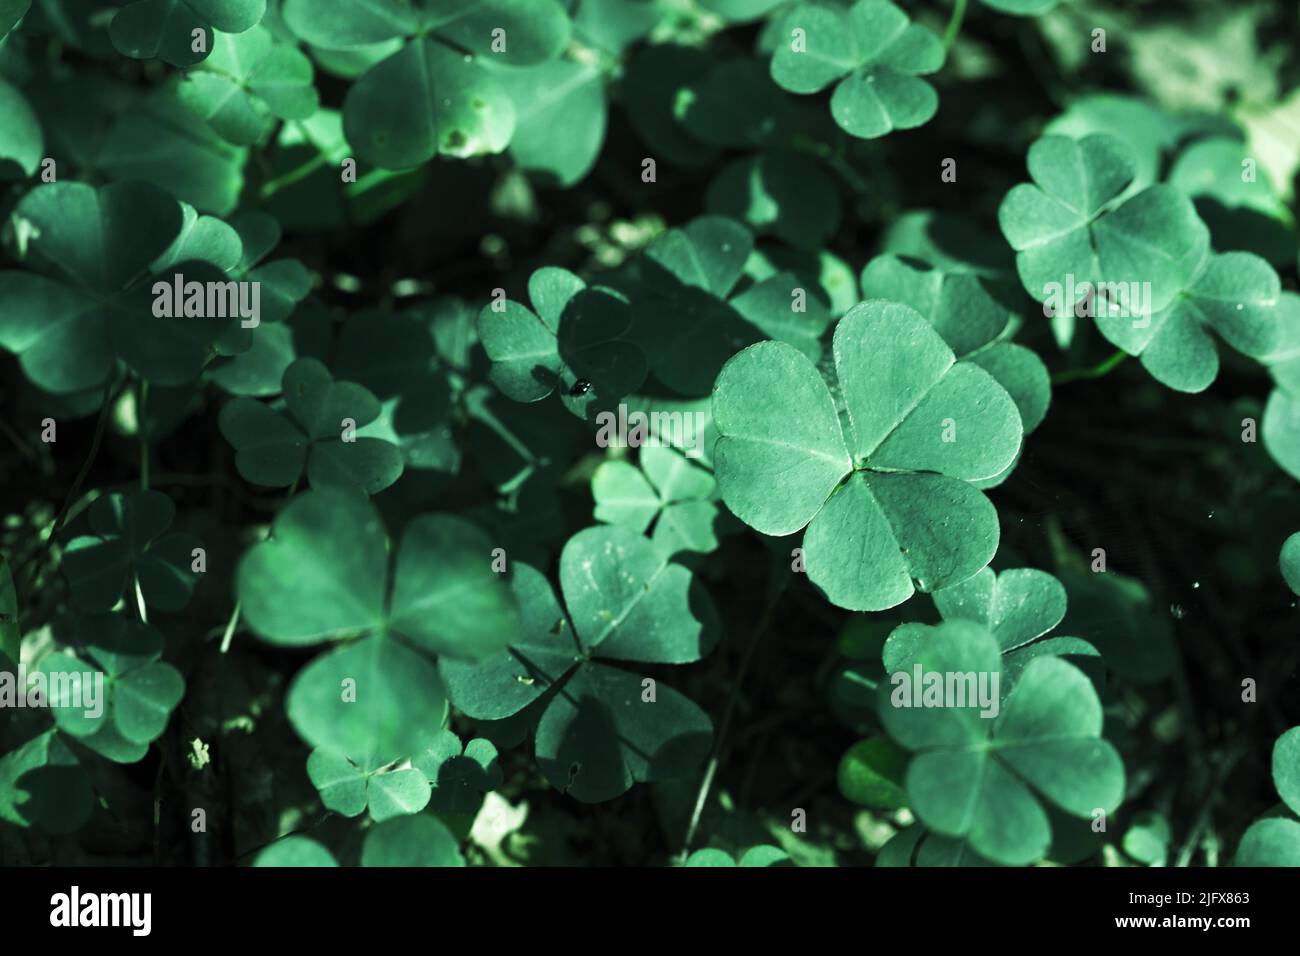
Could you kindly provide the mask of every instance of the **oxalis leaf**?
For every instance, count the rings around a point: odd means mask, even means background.
[[[995,508],[969,483],[999,474],[1014,460],[1021,443],[1021,420],[1011,397],[985,370],[961,362],[920,314],[903,305],[874,300],[855,307],[835,326],[834,360],[845,409],[844,427],[826,383],[808,359],[784,343],[759,343],[728,361],[714,386],[713,413],[720,436],[714,450],[716,476],[724,502],[742,521],[764,534],[784,536],[807,527],[803,547],[808,575],[836,605],[857,610],[880,610],[898,605],[917,590],[930,591],[962,582],[989,563],[1000,536]]]
[[[368,390],[351,382],[334,382],[324,364],[308,357],[294,362],[283,372],[284,407],[282,411],[247,397],[236,397],[223,406],[219,421],[221,432],[236,450],[236,466],[242,476],[256,484],[277,487],[292,485],[305,473],[313,487],[342,486],[373,494],[388,487],[400,477],[404,468],[401,452],[394,444],[379,438],[356,435],[357,431],[380,416],[380,403]]]
[[[1289,537],[1284,543],[1280,554],[1279,563],[1283,577],[1293,592],[1300,596],[1300,531]]]
[[[227,274],[204,260],[179,262],[167,255],[186,227],[187,214],[172,196],[150,184],[134,182],[97,187],[72,182],[40,185],[19,202],[13,217],[28,231],[27,259],[40,272],[0,271],[0,346],[16,354],[27,378],[44,390],[64,395],[101,386],[113,373],[118,358],[139,375],[161,385],[179,385],[194,380],[213,355],[248,347],[249,339],[237,316],[155,316],[151,275],[171,284],[178,273],[188,282],[226,282]]]
[[[72,539],[64,550],[62,566],[72,588],[74,600],[87,610],[102,611],[112,610],[129,586],[139,585],[144,602],[149,607],[172,612],[181,610],[188,602],[197,580],[194,550],[202,545],[195,536],[184,533],[165,534],[174,519],[175,507],[168,495],[155,491],[143,491],[131,496],[112,494],[97,499],[89,508],[89,523],[93,534]]]
[[[277,518],[268,540],[250,549],[237,567],[236,588],[248,627],[271,644],[302,646],[361,635],[314,659],[294,679],[285,701],[291,723],[308,744],[340,754],[367,773],[423,751],[442,726],[447,707],[437,672],[425,654],[451,655],[467,659],[490,657],[519,634],[519,607],[510,589],[491,569],[493,544],[485,534],[468,522],[448,515],[426,514],[411,521],[402,537],[390,576],[387,540],[377,512],[364,496],[340,489],[314,489],[296,497]]]
[[[689,867],[787,867],[795,865],[787,853],[778,847],[769,845],[761,845],[748,848],[738,859],[726,851],[715,848],[706,848],[694,851],[686,860],[683,865]]]
[[[785,16],[771,67],[772,78],[782,87],[796,93],[816,93],[838,81],[831,99],[831,112],[837,124],[851,135],[862,138],[877,138],[897,129],[911,129],[927,122],[938,109],[938,94],[919,76],[936,72],[944,64],[945,52],[941,40],[929,30],[912,22],[900,8],[884,0],[860,0],[849,9],[809,4],[800,5]]]
[[[136,0],[117,11],[108,28],[114,46],[121,54],[138,59],[158,58],[174,66],[187,67],[201,62],[213,48],[214,30],[237,34],[256,26],[266,11],[266,0]]]
[[[1101,738],[1102,708],[1091,683],[1083,673],[1058,657],[1046,656],[1029,661],[995,717],[983,717],[979,701],[941,700],[938,705],[909,706],[911,695],[905,685],[881,686],[878,714],[892,739],[915,753],[904,778],[911,808],[927,827],[943,835],[966,840],[973,850],[997,862],[1018,865],[1041,859],[1051,846],[1052,830],[1039,796],[1075,817],[1088,818],[1098,810],[1111,813],[1124,797],[1124,769],[1117,752]],[[990,681],[1002,671],[998,640],[983,626],[971,621],[947,621],[932,630],[914,662],[926,673],[963,674]]]
[[[534,272],[528,284],[533,311],[513,301],[499,300],[484,307],[478,318],[478,335],[492,364],[490,377],[505,395],[517,401],[534,402],[545,398],[558,388],[565,407],[579,417],[589,419],[641,385],[646,375],[645,357],[637,346],[620,338],[632,323],[632,312],[623,296],[602,287],[588,287],[580,278],[563,269],[546,267]]]
[[[94,795],[89,778],[77,758],[55,729],[50,729],[0,757],[0,819],[18,827],[33,827],[53,835],[73,833],[82,827],[90,817],[94,806]]]
[[[692,770],[708,752],[713,732],[708,716],[689,700],[667,686],[604,661],[652,664],[687,663],[701,659],[716,642],[718,621],[712,602],[685,567],[671,563],[647,540],[625,528],[601,526],[582,530],[568,540],[560,556],[560,581],[567,614],[544,575],[527,564],[515,565],[512,586],[523,610],[522,636],[507,650],[475,666],[444,659],[439,666],[455,706],[475,719],[500,720],[538,702],[535,751],[540,767],[553,786],[584,802],[600,802],[620,795],[634,783],[679,776]]]
[[[640,449],[639,468],[625,461],[605,461],[593,473],[591,485],[597,520],[626,527],[641,535],[653,526],[651,540],[670,557],[682,550],[708,553],[716,549],[718,541],[714,527],[718,512],[714,502],[716,483],[710,474],[673,449],[647,445]]]
[[[1280,809],[1270,813],[1252,824],[1242,837],[1234,861],[1235,866],[1300,867],[1300,822]],[[1294,814],[1300,815],[1300,727],[1293,727],[1283,733],[1275,742],[1272,753],[1272,779],[1284,806]]]
[[[38,665],[49,681],[51,710],[58,728],[114,762],[133,763],[144,757],[150,743],[162,735],[172,711],[180,702],[186,689],[183,677],[174,667],[161,660],[163,637],[149,625],[113,614],[98,614],[76,619],[77,657],[61,650],[45,656]]]
[[[501,152],[509,144],[517,119],[511,95],[478,58],[505,66],[529,66],[556,57],[568,44],[571,27],[563,7],[555,0],[486,0],[468,5],[457,0],[428,0],[417,6],[386,0],[356,4],[346,0],[286,0],[283,11],[286,24],[304,41],[326,49],[350,49],[406,37],[402,47],[367,70],[350,89],[344,101],[344,126],[349,141],[362,159],[383,167],[396,169],[417,166],[440,153],[456,156]]]
[[[1063,621],[1067,607],[1066,588],[1049,573],[1031,568],[1011,569],[996,573],[988,567],[966,581],[935,592],[932,597],[943,619],[973,621],[983,625],[996,640],[1002,657],[1001,695],[1009,694],[1019,674],[1032,660],[1045,655],[1065,657],[1088,676],[1099,689],[1104,685],[1105,674],[1099,652],[1091,643],[1077,637],[1063,636],[1044,637]],[[888,673],[910,670],[935,628],[921,623],[906,623],[892,631],[883,649],[883,663]]]
[[[292,45],[276,39],[270,30],[258,26],[239,35],[216,34],[212,52],[199,69],[188,72],[179,90],[180,99],[192,110],[207,120],[218,134],[231,143],[246,145],[258,142],[270,132],[276,120],[303,120],[311,116],[320,105],[314,86],[311,61]]]

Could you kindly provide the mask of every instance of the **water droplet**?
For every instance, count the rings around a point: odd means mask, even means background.
[[[1236,306],[1236,310],[1241,312],[1244,308],[1244,304],[1240,303],[1239,302]]]
[[[1192,587],[1194,589],[1199,589],[1200,585],[1199,581],[1195,582],[1193,582]]]

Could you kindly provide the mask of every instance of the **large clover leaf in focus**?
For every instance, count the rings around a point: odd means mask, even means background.
[[[1300,727],[1293,727],[1281,734],[1275,742],[1272,753],[1272,779],[1283,804],[1252,824],[1241,838],[1234,861],[1235,866],[1300,867],[1300,798]]]
[[[222,433],[236,450],[235,464],[241,475],[251,482],[271,487],[293,486],[305,472],[312,486],[346,486],[374,495],[400,478],[404,466],[399,448],[384,439],[347,433],[373,422],[380,414],[380,403],[368,390],[351,382],[335,382],[324,365],[312,358],[299,359],[285,370],[283,380],[284,410],[246,397],[235,397],[222,408],[219,423]]]
[[[851,135],[862,138],[877,138],[897,129],[910,129],[926,123],[938,109],[938,95],[920,76],[936,72],[944,63],[945,51],[941,40],[927,28],[911,22],[904,11],[886,0],[860,0],[847,10],[831,5],[803,4],[786,14],[771,65],[771,76],[780,86],[794,93],[814,94],[838,81],[831,99],[831,112],[837,124]]]
[[[555,787],[586,803],[611,800],[635,783],[679,776],[695,768],[707,754],[713,733],[709,717],[693,703],[670,687],[605,661],[647,664],[682,664],[702,659],[716,641],[718,621],[712,602],[685,567],[670,562],[648,540],[622,527],[602,526],[585,529],[568,540],[561,554],[559,577],[565,603],[562,607],[544,574],[527,564],[515,564],[512,585],[522,607],[522,636],[506,650],[476,665],[445,659],[439,665],[454,706],[475,719],[499,720],[538,704],[535,752],[543,773]]]
[[[369,68],[348,91],[343,108],[344,130],[358,156],[375,165],[396,169],[418,166],[440,153],[459,157],[503,151],[508,145],[516,124],[515,106],[507,89],[481,61],[480,57],[502,66],[531,66],[557,57],[568,44],[572,25],[558,0],[483,0],[468,5],[461,0],[423,0],[414,4],[393,0],[286,0],[282,9],[285,22],[302,41],[326,50],[353,50],[399,39],[404,41],[398,49]]]
[[[844,408],[842,416],[825,381],[807,358],[783,342],[753,345],[726,363],[714,387],[713,414],[720,435],[714,450],[715,472],[724,502],[742,521],[764,534],[784,536],[806,528],[803,547],[808,576],[836,605],[857,610],[880,610],[898,605],[918,590],[932,591],[965,581],[989,564],[1000,536],[996,509],[971,483],[998,475],[1016,458],[1023,437],[1020,416],[1010,396],[985,370],[957,358],[926,320],[907,306],[874,300],[855,307],[838,323],[834,335],[834,361]]]
[[[161,385],[179,385],[194,380],[213,357],[245,350],[251,339],[236,317],[157,317],[154,313],[153,279],[169,282],[180,273],[187,282],[227,281],[226,271],[214,264],[214,246],[224,247],[227,265],[239,263],[239,240],[226,225],[186,209],[163,190],[145,183],[131,182],[98,187],[77,183],[42,184],[20,200],[12,216],[16,228],[25,238],[25,257],[35,271],[0,271],[0,346],[16,354],[27,378],[46,391],[63,394],[101,387],[113,374],[119,359],[140,376]],[[225,232],[228,240],[213,240],[214,234]]]
[[[1000,863],[1023,865],[1043,858],[1052,843],[1052,828],[1041,800],[1048,801],[1072,817],[1091,818],[1098,809],[1110,814],[1119,804],[1124,794],[1124,770],[1120,757],[1101,736],[1102,708],[1092,684],[1081,671],[1056,656],[1040,656],[1028,662],[995,717],[981,717],[981,705],[928,707],[896,707],[891,699],[899,688],[881,685],[878,713],[890,737],[914,753],[904,778],[910,806],[927,828],[946,836],[965,839],[977,853]],[[926,673],[970,673],[981,679],[1003,672],[998,639],[983,626],[968,620],[949,620],[933,629],[912,661]]]
[[[269,539],[249,550],[239,564],[235,583],[244,618],[257,635],[274,645],[305,646],[334,640],[339,645],[317,657],[298,673],[287,692],[286,706],[291,723],[308,744],[343,756],[366,773],[422,752],[443,725],[447,702],[430,654],[473,660],[492,656],[519,634],[519,604],[506,583],[491,570],[493,544],[486,534],[464,519],[442,514],[422,515],[409,522],[390,566],[389,546],[376,509],[358,492],[318,488],[295,497],[274,522]]]

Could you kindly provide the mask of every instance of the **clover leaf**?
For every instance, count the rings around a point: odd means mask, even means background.
[[[251,864],[256,867],[337,867],[338,863],[330,852],[318,842],[308,837],[297,835],[290,835],[273,843],[262,850]]]
[[[861,284],[864,299],[886,299],[911,306],[931,323],[959,359],[968,359],[990,373],[1013,399],[1020,414],[1025,435],[1033,431],[1044,420],[1051,398],[1050,375],[1040,358],[1029,349],[1006,340],[1013,330],[1012,315],[993,295],[986,280],[974,274],[911,261],[888,253],[873,258],[862,271]]]
[[[28,101],[17,88],[0,79],[0,170],[1,178],[18,178],[12,175],[16,171],[19,177],[32,176],[39,167],[44,156],[44,138],[39,120]]]
[[[1077,140],[1055,134],[1040,138],[1029,147],[1027,165],[1034,183],[1014,186],[1005,196],[998,210],[999,225],[1016,254],[1016,267],[1025,289],[1036,301],[1047,301],[1054,288],[1070,288],[1066,277],[1073,276],[1076,301],[1063,304],[1072,308],[1101,274],[1092,225],[1124,191],[1135,177],[1134,157],[1125,142],[1105,134],[1089,134]]]
[[[158,58],[174,66],[186,68],[202,61],[213,46],[214,30],[235,34],[242,33],[259,24],[266,10],[266,0],[135,0],[117,11],[109,25],[109,33],[115,48],[124,55],[138,59]],[[196,43],[195,32],[201,32],[202,44]]]
[[[183,698],[186,684],[180,672],[162,660],[163,638],[152,626],[114,614],[97,614],[76,619],[77,657],[60,650],[44,656],[38,665],[49,681],[51,710],[59,729],[116,763],[135,763],[144,757],[150,743],[162,735],[172,711]],[[97,699],[101,680],[104,699]]]
[[[855,307],[837,325],[834,334],[834,360],[846,415],[843,427],[830,390],[809,359],[785,343],[759,343],[728,361],[714,386],[713,413],[720,436],[714,449],[715,471],[723,500],[738,518],[764,534],[783,536],[807,527],[802,548],[809,578],[837,605],[856,610],[880,610],[898,605],[918,590],[931,591],[962,582],[986,566],[996,550],[999,534],[996,510],[970,482],[998,475],[1014,460],[1021,443],[1021,421],[1012,399],[988,373],[972,363],[959,362],[934,329],[914,309],[874,300]]]
[[[1295,394],[1284,388],[1278,387],[1273,389],[1266,404],[1260,430],[1264,445],[1279,467],[1300,481],[1300,394]]]
[[[1300,822],[1284,811],[1289,809],[1291,814],[1300,815],[1300,727],[1293,727],[1281,734],[1274,745],[1272,753],[1272,778],[1285,809],[1271,812],[1251,825],[1241,839],[1234,862],[1234,866],[1300,866]]]
[[[1281,550],[1279,561],[1282,574],[1284,579],[1293,592],[1300,596],[1300,531],[1289,537],[1284,543]]]
[[[0,0],[0,40],[3,40],[25,15],[30,6],[31,0]]]
[[[0,757],[0,820],[21,827],[34,827],[53,836],[76,832],[92,815],[95,799],[90,780],[80,762],[56,729],[49,729]]]
[[[354,492],[331,488],[311,490],[294,498],[275,521],[269,539],[247,551],[236,572],[236,589],[248,627],[270,644],[300,646],[343,640],[339,646],[314,659],[295,677],[285,701],[291,723],[308,744],[342,755],[367,773],[423,751],[442,726],[447,708],[438,674],[426,654],[450,655],[472,660],[493,655],[519,634],[519,602],[491,568],[493,543],[482,531],[460,518],[439,514],[417,516],[406,528],[389,573],[389,547],[378,515],[367,499]]]
[[[564,406],[581,418],[592,419],[596,412],[639,387],[646,375],[645,359],[637,346],[620,338],[632,323],[632,311],[623,297],[608,288],[587,286],[580,278],[561,268],[545,267],[534,272],[528,284],[533,310],[512,301],[486,305],[478,318],[478,335],[492,364],[490,377],[502,392],[515,401],[534,402],[545,398],[559,387]]]
[[[1270,354],[1279,336],[1278,306],[1281,289],[1278,275],[1264,259],[1247,252],[1210,253],[1207,241],[1169,306],[1151,315],[1126,316],[1101,308],[1096,315],[1097,326],[1106,338],[1129,354],[1140,356],[1143,366],[1160,382],[1183,393],[1204,391],[1217,376],[1219,365],[1218,351],[1208,330],[1214,330],[1226,343],[1246,355],[1259,358]],[[1134,221],[1122,253],[1129,267],[1107,266],[1106,282],[1124,285],[1144,280],[1140,276],[1158,274],[1154,268],[1146,271],[1132,251],[1131,242],[1150,249],[1159,240],[1150,224],[1162,222],[1160,214],[1146,207]],[[1107,220],[1119,219],[1133,206],[1162,187],[1153,187],[1128,202]],[[1190,203],[1180,196],[1176,204],[1190,209]],[[1102,253],[1104,263],[1107,248],[1103,237]]]
[[[672,563],[646,539],[618,526],[596,526],[576,533],[561,552],[559,577],[567,614],[544,575],[528,564],[516,563],[512,585],[522,608],[522,635],[505,651],[474,666],[444,658],[439,667],[455,707],[478,720],[500,720],[538,702],[535,753],[543,773],[555,787],[584,802],[600,802],[623,794],[632,784],[680,776],[697,766],[707,753],[713,733],[708,716],[678,691],[604,661],[650,664],[679,664],[700,660],[716,642],[717,616],[711,601],[686,568]]]
[[[781,39],[771,62],[771,75],[779,86],[796,93],[817,93],[838,80],[831,99],[831,112],[838,126],[859,138],[877,138],[897,129],[910,129],[926,123],[937,111],[938,98],[933,88],[919,76],[936,72],[944,64],[945,52],[941,39],[924,27],[912,23],[905,12],[886,0],[860,0],[848,9],[804,3],[786,15],[781,28]]]
[[[624,461],[604,461],[593,474],[591,484],[597,520],[628,528],[641,535],[653,525],[652,541],[669,557],[682,550],[710,553],[718,544],[714,527],[718,511],[713,501],[716,486],[713,478],[707,471],[692,464],[686,457],[671,449],[648,445],[641,448],[638,468]]]
[[[116,605],[129,585],[138,583],[145,606],[165,611],[180,611],[188,602],[198,577],[193,570],[194,550],[201,545],[197,537],[181,532],[165,533],[175,517],[175,506],[169,497],[161,492],[148,490],[132,495],[110,494],[98,499],[90,506],[88,518],[92,534],[73,538],[64,549],[63,570],[70,583],[75,602],[90,611],[108,611]]]
[[[440,820],[427,814],[400,817],[380,824],[368,830],[362,845],[361,864],[366,867],[464,867],[465,863],[456,839]]]
[[[1017,16],[1035,16],[1052,11],[1062,0],[981,0],[984,4],[1000,12]]]
[[[369,808],[371,819],[378,823],[397,816],[418,813],[429,803],[431,793],[428,779],[416,768],[381,769],[365,772],[345,756],[323,749],[316,749],[308,756],[307,773],[326,808],[347,817],[355,817]]]
[[[211,54],[199,68],[188,72],[179,90],[180,100],[209,122],[215,131],[230,143],[248,145],[261,141],[271,130],[277,120],[303,120],[311,116],[320,104],[314,87],[311,61],[291,44],[279,40],[265,27],[257,26],[238,35],[216,34]]]
[[[286,0],[282,13],[289,28],[304,41],[327,50],[349,50],[402,38],[401,47],[369,68],[348,91],[344,103],[344,129],[357,155],[378,166],[397,169],[420,165],[440,153],[459,157],[505,150],[515,127],[516,115],[510,95],[480,58],[511,66],[528,66],[555,58],[569,42],[571,26],[563,7],[555,0],[486,0],[468,5],[456,0],[427,0],[415,5],[386,0],[358,4],[345,0]]]
[[[718,848],[706,848],[695,851],[687,858],[683,865],[689,867],[777,867],[794,865],[787,853],[778,847],[769,845],[759,845],[747,849],[738,859],[731,854]]]
[[[744,222],[757,233],[773,235],[794,245],[809,249],[822,249],[840,225],[840,197],[833,181],[815,160],[788,150],[767,150],[753,156],[740,159],[723,169],[711,183],[706,198],[706,206],[711,213],[731,217]]]
[[[412,765],[422,773],[432,786],[430,805],[437,813],[473,815],[482,804],[484,795],[500,786],[503,780],[503,773],[497,761],[497,747],[485,738],[475,738],[464,744],[453,732],[444,730],[434,738],[426,749],[412,758]]]
[[[305,472],[312,486],[345,486],[374,494],[393,484],[402,474],[403,464],[400,449],[384,439],[356,435],[356,430],[374,421],[380,415],[380,403],[369,391],[351,382],[334,382],[327,368],[315,359],[305,358],[292,362],[283,375],[284,410],[280,410],[247,397],[235,397],[223,407],[218,421],[222,433],[236,450],[236,466],[242,476],[253,483],[273,487],[294,485]]]
[[[745,267],[754,248],[754,236],[743,225],[722,216],[700,216],[681,229],[672,229],[655,240],[640,261],[633,264],[617,281],[633,303],[637,321],[631,334],[645,352],[653,375],[671,390],[692,397],[707,395],[722,365],[740,349],[769,337],[791,344],[814,360],[822,354],[820,339],[831,319],[827,308],[805,281],[785,270],[756,283],[742,283]]]
[[[566,60],[557,60],[527,67],[498,70],[494,75],[509,95],[517,120],[509,143],[509,153],[519,167],[534,174],[546,185],[568,188],[585,178],[595,164],[605,140],[607,121],[604,76],[594,65]]]
[[[987,567],[967,581],[933,592],[932,597],[944,621],[963,620],[979,623],[995,638],[1002,657],[1002,693],[1004,697],[1027,664],[1043,654],[1065,657],[1101,686],[1104,676],[1098,651],[1088,642],[1077,637],[1059,636],[1043,638],[1066,618],[1067,591],[1053,575],[1029,567],[996,572]],[[924,624],[906,623],[895,629],[887,639],[882,653],[885,668],[890,674],[910,669],[935,628]]]
[[[910,806],[927,828],[946,836],[965,839],[975,851],[997,862],[1018,865],[1041,859],[1051,846],[1052,830],[1040,796],[1074,817],[1088,818],[1098,809],[1108,813],[1118,807],[1124,792],[1124,767],[1112,746],[1101,738],[1102,709],[1093,686],[1082,672],[1058,657],[1046,656],[1029,661],[994,719],[982,718],[980,704],[915,707],[894,706],[892,699],[899,688],[881,687],[878,713],[892,739],[915,753],[904,778]],[[925,673],[995,675],[1002,671],[998,640],[983,626],[971,621],[950,619],[931,631],[914,661]]]
[[[27,257],[38,271],[0,271],[0,346],[16,354],[27,378],[44,390],[64,395],[101,386],[113,373],[118,359],[146,380],[162,385],[181,385],[193,380],[216,354],[246,349],[249,339],[238,317],[161,317],[154,314],[153,277],[170,283],[178,273],[188,282],[227,281],[226,273],[202,259],[180,262],[167,253],[190,248],[177,242],[188,219],[181,205],[163,190],[145,183],[123,183],[97,187],[72,182],[41,185],[20,200],[13,215],[28,234]]]

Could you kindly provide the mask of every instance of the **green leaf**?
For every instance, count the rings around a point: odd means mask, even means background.
[[[286,712],[296,731],[308,744],[346,757],[367,773],[421,751],[441,727],[446,715],[446,701],[433,663],[391,636],[374,635],[344,644],[317,657],[297,674],[286,693]]]
[[[0,553],[0,659],[5,658],[12,662],[16,662],[20,659],[22,630],[19,622],[19,608],[9,559]]]
[[[933,590],[963,581],[989,563],[998,543],[997,515],[990,503],[968,483],[997,475],[1013,461],[1020,447],[1021,423],[1012,398],[981,368],[959,362],[923,317],[905,306],[875,300],[852,309],[836,326],[833,352],[849,430],[843,433],[831,394],[812,364],[790,347],[768,342],[747,349],[726,364],[714,388],[714,416],[721,436],[715,448],[716,472],[723,500],[741,520],[765,534],[786,535],[807,526],[803,549],[809,576],[838,606],[874,611],[899,604],[917,590]]]
[[[1037,16],[1050,11],[1056,7],[1060,0],[981,0],[984,4],[1000,12],[1017,16]]]
[[[823,247],[838,228],[840,217],[840,198],[834,183],[818,163],[797,153],[780,150],[770,150],[737,161],[723,169],[710,185],[706,198],[708,212],[730,217],[745,223],[759,235],[769,234],[799,247],[817,249]]]
[[[309,118],[320,105],[313,83],[313,70],[310,60],[293,46],[276,40],[270,30],[259,26],[238,35],[216,34],[212,52],[199,69],[189,72],[179,90],[180,100],[209,122],[217,133],[229,142],[241,145],[255,144],[269,133],[277,119],[298,120]]]
[[[412,758],[412,763],[432,784],[433,789],[430,804],[438,813],[473,815],[482,805],[484,794],[502,785],[504,775],[497,761],[497,748],[489,741],[482,738],[473,739],[463,746],[459,738],[449,731],[442,731],[428,749]]]
[[[1165,866],[1171,840],[1171,836],[1168,821],[1161,813],[1145,811],[1136,815],[1123,836],[1123,850],[1132,858],[1148,866]]]
[[[1279,736],[1274,746],[1272,756],[1272,773],[1274,784],[1280,797],[1293,813],[1300,814],[1300,727],[1293,727]]]
[[[33,738],[0,758],[0,819],[18,827],[35,827],[54,836],[75,833],[89,820],[94,806],[94,795],[90,781],[80,763],[55,730],[51,729]]]
[[[696,705],[672,689],[633,672],[596,662],[601,659],[642,663],[688,663],[700,659],[716,642],[718,622],[714,605],[686,568],[670,562],[647,540],[620,526],[597,526],[577,533],[567,542],[560,557],[560,579],[568,610],[567,617],[545,577],[528,565],[516,564],[513,585],[522,609],[523,637],[504,653],[473,666],[444,659],[439,666],[455,706],[475,719],[494,720],[510,716],[547,695],[537,728],[536,756],[552,785],[584,802],[599,802],[620,795],[634,783],[684,775],[707,755],[712,737],[710,720]]]
[[[906,787],[913,810],[926,826],[949,837],[966,839],[975,851],[996,861],[1013,865],[1031,863],[1047,854],[1052,831],[1038,794],[1074,817],[1088,818],[1097,808],[1111,813],[1123,799],[1124,768],[1113,748],[1101,738],[1102,711],[1093,686],[1079,670],[1056,657],[1041,657],[1028,663],[995,720],[982,719],[979,703],[967,700],[967,706],[911,707],[895,703],[909,696],[903,686],[881,687],[879,716],[893,739],[916,753],[906,773]],[[985,628],[971,621],[948,621],[934,628],[916,660],[923,672],[971,674],[990,680],[1001,671],[997,641]]]
[[[502,70],[495,74],[512,101],[517,119],[508,151],[519,167],[536,174],[546,184],[568,189],[585,178],[595,164],[605,140],[607,117],[603,75],[591,65],[563,60],[559,60],[522,69]]]
[[[14,166],[22,177],[32,176],[39,167],[44,156],[44,138],[38,118],[21,92],[7,82],[0,80],[0,178],[11,178]],[[5,32],[3,11],[0,11],[0,36]]]
[[[283,375],[284,409],[280,410],[246,397],[236,397],[223,406],[219,421],[221,432],[236,450],[235,464],[241,475],[252,483],[274,487],[292,485],[306,474],[313,487],[342,487],[374,494],[392,485],[403,473],[401,450],[388,441],[355,433],[380,416],[380,403],[368,390],[351,382],[335,382],[326,367],[311,357],[292,362]]]
[[[3,40],[24,16],[29,9],[31,0],[0,0],[0,40]]]
[[[994,637],[1003,652],[1023,646],[1052,630],[1065,616],[1067,605],[1066,591],[1059,581],[1048,573],[1032,568],[1011,569],[997,573],[987,568],[963,583],[935,592],[932,598],[945,620],[960,619],[976,621],[984,625]]]
[[[632,313],[625,300],[610,289],[588,286],[570,271],[547,266],[534,272],[528,284],[532,310],[510,300],[486,305],[478,317],[478,334],[492,365],[490,377],[502,392],[515,401],[535,403],[559,388],[563,404],[578,417],[593,419],[598,409],[605,408],[638,387],[646,376],[645,359],[638,347],[620,338],[632,322]],[[589,386],[584,390],[574,388],[580,380]]]
[[[455,837],[437,818],[426,814],[399,817],[377,825],[368,831],[362,846],[361,865],[367,867],[460,867],[466,865]]]
[[[214,30],[237,34],[248,30],[258,24],[266,10],[266,0],[136,0],[117,11],[108,28],[113,44],[123,55],[139,59],[159,58],[174,66],[187,67],[202,61],[212,47]],[[195,43],[194,31],[201,31],[202,45]]]
[[[93,535],[73,538],[64,549],[63,566],[77,603],[91,611],[109,611],[122,597],[124,592],[138,582],[146,606],[165,611],[176,612],[186,607],[197,580],[193,567],[193,550],[202,546],[196,537],[183,533],[164,534],[174,520],[175,506],[166,495],[156,491],[145,491],[129,496],[114,494],[99,498],[89,508],[89,521]]]
[[[253,864],[258,867],[336,867],[338,864],[330,852],[318,842],[310,838],[297,835],[291,835],[275,842],[259,853]]]
[[[1233,864],[1239,867],[1300,867],[1300,822],[1284,818],[1266,818],[1257,821],[1247,830],[1240,842]]]
[[[1295,396],[1281,388],[1274,388],[1266,405],[1261,426],[1261,435],[1266,449],[1279,466],[1294,478],[1300,481],[1300,396]]]
[[[907,801],[902,782],[908,755],[886,738],[878,737],[858,742],[845,753],[838,766],[838,782],[841,794],[854,803],[876,809],[893,810],[905,806]]]
[[[714,526],[718,512],[713,500],[716,486],[712,476],[675,451],[657,446],[644,446],[640,452],[641,470],[623,461],[605,461],[597,468],[592,477],[592,492],[595,503],[594,517],[599,521],[625,526],[638,533],[645,533],[653,526],[652,540],[670,557],[681,550],[709,553],[718,546]]]
[[[1122,194],[1136,175],[1132,152],[1120,139],[1104,134],[1091,134],[1077,140],[1051,134],[1033,142],[1028,153],[1028,167],[1035,184],[1016,185],[1005,196],[998,210],[999,225],[1016,254],[1016,267],[1026,292],[1037,301],[1047,302],[1055,289],[1076,288],[1076,302],[1100,276],[1101,269],[1092,236],[1092,223]],[[1076,303],[1065,302],[1067,309]],[[1066,281],[1072,275],[1073,286]]]
[[[398,636],[428,653],[448,654],[472,660],[490,656],[516,638],[519,610],[505,583],[491,569],[493,557],[490,538],[465,520],[447,515],[423,515],[409,523],[397,552],[391,585],[387,584],[389,560],[383,527],[371,503],[354,493],[330,489],[314,490],[296,497],[276,519],[270,539],[252,548],[240,562],[236,587],[251,629],[273,644],[306,645],[354,634],[374,632]],[[346,550],[329,546],[332,541],[349,541]]]
[[[926,123],[937,111],[938,98],[933,88],[918,77],[941,69],[946,55],[941,40],[929,30],[911,22],[903,10],[886,0],[861,0],[847,10],[812,4],[799,5],[784,18],[771,67],[772,78],[782,87],[795,93],[816,93],[839,80],[831,99],[831,112],[837,124],[852,136],[875,139],[897,129],[910,129]]]
[[[1284,543],[1280,555],[1279,562],[1283,577],[1286,582],[1293,592],[1300,596],[1300,531],[1290,536]]]

